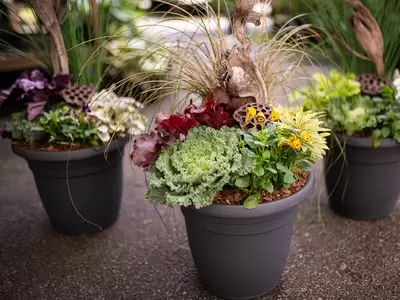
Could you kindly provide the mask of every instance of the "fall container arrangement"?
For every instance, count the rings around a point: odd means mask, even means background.
[[[394,72],[393,76],[384,76],[385,65],[383,58],[384,45],[380,28],[366,7],[362,5],[361,1],[356,0],[348,2],[354,10],[349,23],[368,56],[364,56],[352,50],[340,36],[336,36],[352,53],[374,63],[376,67],[376,74],[367,74],[341,73],[333,69],[329,76],[322,74],[316,74],[314,78],[316,82],[314,86],[294,92],[293,97],[303,102],[305,110],[325,113],[325,126],[331,129],[335,133],[330,140],[330,149],[325,160],[325,176],[330,205],[335,212],[350,218],[364,220],[380,219],[388,216],[394,211],[396,203],[400,195],[400,187],[397,181],[400,175],[400,80],[398,71]],[[368,23],[368,27],[363,26]]]
[[[299,49],[293,44],[284,43],[303,28],[282,29],[267,45],[252,47],[250,39],[244,34],[245,23],[251,21],[259,25],[259,16],[250,12],[251,8],[241,1],[237,1],[235,17],[233,21],[236,41],[232,48],[228,48],[222,36],[214,37],[209,35],[208,44],[191,39],[180,43],[186,48],[167,44],[164,49],[172,67],[168,82],[159,82],[159,87],[167,96],[178,90],[190,91],[199,97],[193,101],[179,101],[182,106],[169,113],[156,113],[154,131],[137,136],[134,140],[131,156],[133,163],[148,172],[148,190],[144,198],[154,204],[180,207],[185,219],[189,244],[200,281],[206,289],[218,296],[227,299],[251,299],[266,294],[277,285],[286,262],[291,241],[293,225],[298,205],[309,197],[314,189],[314,178],[310,168],[314,160],[323,156],[327,148],[325,139],[329,130],[321,126],[320,113],[304,112],[301,107],[285,108],[271,104],[273,91],[283,86],[284,79],[289,81],[294,69],[287,69],[288,58]]]
[[[124,147],[130,135],[145,130],[145,121],[139,112],[140,104],[132,99],[121,99],[113,93],[111,89],[95,93],[90,87],[81,85],[71,85],[71,75],[57,75],[50,77],[38,70],[23,72],[10,89],[2,91],[1,104],[5,105],[9,102],[19,102],[24,109],[12,114],[8,122],[3,126],[2,137],[12,139],[12,150],[26,160],[33,174],[41,200],[54,229],[66,235],[78,235],[94,233],[109,227],[115,222],[118,216],[122,192],[123,173],[122,166]]]
[[[104,2],[88,1],[90,14],[83,14],[84,2],[74,3],[68,1],[38,0],[27,0],[37,25],[37,35],[28,39],[32,45],[39,45],[39,52],[50,54],[42,58],[43,70],[30,70],[23,73],[9,89],[0,91],[0,110],[13,106],[13,112],[2,131],[3,137],[12,139],[12,148],[15,153],[25,159],[33,174],[40,197],[52,225],[57,231],[67,235],[78,235],[95,233],[110,227],[118,217],[122,193],[124,147],[132,134],[137,134],[145,129],[146,120],[139,112],[143,105],[131,98],[120,98],[114,92],[118,86],[107,86],[103,89],[105,51],[101,48],[104,29],[108,14]]]

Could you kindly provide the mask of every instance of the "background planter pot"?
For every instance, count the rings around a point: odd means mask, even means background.
[[[314,189],[314,176],[310,173],[307,184],[298,192],[284,199],[259,205],[256,209],[249,210],[237,205],[228,205],[214,204],[208,207],[197,209],[193,207],[181,208],[185,218],[187,233],[192,256],[198,271],[199,279],[203,286],[213,294],[226,299],[252,299],[267,293],[278,284],[286,262],[290,246],[294,221],[299,203],[308,198]]]
[[[123,157],[124,149],[127,139],[114,140],[108,148],[104,146],[97,149],[90,148],[63,152],[50,152],[26,149],[15,145],[12,146],[14,153],[26,159],[35,179],[36,185],[44,207],[55,230],[66,235],[78,235],[95,233],[105,229],[114,224],[118,217],[122,194],[123,172]],[[107,158],[104,157],[107,150]]]
[[[355,219],[366,220],[378,219],[389,216],[394,210],[398,198],[400,194],[400,145],[389,139],[385,139],[378,148],[374,148],[372,142],[372,138],[363,138],[338,136],[345,150],[346,160],[341,152],[340,146],[334,141],[326,157],[325,164],[325,171],[327,191],[328,192],[330,205],[334,211],[343,216]]]

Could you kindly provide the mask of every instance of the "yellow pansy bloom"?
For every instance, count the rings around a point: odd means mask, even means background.
[[[311,142],[311,138],[309,134],[308,135],[307,131],[302,131],[300,135],[301,139],[306,142],[310,143]]]
[[[263,113],[261,112],[260,112],[256,115],[256,119],[257,123],[262,124],[264,124],[266,120],[266,119]]]
[[[289,139],[289,146],[294,149],[298,151],[301,149],[301,140],[296,136],[291,136]]]
[[[256,109],[252,107],[248,107],[247,112],[246,118],[245,119],[245,123],[248,123],[256,114]]]
[[[275,110],[272,110],[270,117],[270,120],[273,122],[275,122],[279,120],[279,112]]]

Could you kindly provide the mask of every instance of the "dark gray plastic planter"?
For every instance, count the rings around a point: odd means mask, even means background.
[[[210,292],[225,299],[252,299],[266,294],[278,284],[286,262],[291,242],[293,225],[299,203],[308,198],[314,189],[315,181],[311,172],[307,184],[298,192],[284,199],[259,205],[257,208],[249,210],[237,205],[228,205],[214,204],[208,207],[197,209],[193,207],[181,208],[185,218],[188,238],[191,251],[198,273],[201,284]]]
[[[349,218],[361,220],[371,220],[383,218],[388,216],[394,211],[397,200],[400,194],[400,145],[389,139],[385,139],[378,148],[374,148],[372,142],[371,138],[348,137],[338,136],[345,151],[345,159],[337,142],[333,142],[331,148],[326,157],[325,162],[325,169],[326,183],[330,206],[336,213]]]
[[[103,146],[97,149],[88,148],[66,152],[50,152],[27,149],[13,145],[12,148],[14,153],[26,159],[35,179],[36,185],[44,207],[55,230],[66,235],[75,235],[92,234],[105,229],[114,224],[118,217],[122,194],[123,172],[123,157],[124,149],[127,139],[113,141],[107,149]],[[107,158],[104,157],[107,152]]]

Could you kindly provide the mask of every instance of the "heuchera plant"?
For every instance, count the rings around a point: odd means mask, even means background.
[[[64,74],[55,75],[50,81],[44,73],[38,70],[30,70],[22,73],[12,86],[8,89],[0,91],[0,106],[7,101],[23,101],[27,106],[27,116],[28,120],[33,120],[38,116],[43,114],[47,104],[56,103],[63,100],[59,93],[64,89],[70,85],[72,79],[72,75],[62,75]]]
[[[213,100],[206,100],[201,107],[197,107],[193,104],[187,107],[182,115],[177,114],[167,115],[163,113],[156,114],[156,129],[150,133],[142,135],[135,139],[131,156],[134,164],[145,169],[154,162],[158,155],[161,149],[173,144],[177,140],[183,140],[192,127],[203,125],[219,130],[224,126],[232,126],[238,124],[226,110],[224,104],[219,104]]]
[[[56,75],[50,80],[42,71],[34,70],[22,74],[16,81],[11,88],[0,92],[0,100],[2,104],[14,101],[22,101],[26,106],[26,110],[12,114],[9,121],[2,131],[2,136],[30,144],[42,145],[49,144],[55,146],[59,144],[67,144],[96,146],[110,141],[112,137],[120,138],[130,134],[137,134],[145,130],[146,118],[138,112],[143,106],[132,98],[120,98],[110,90],[105,90],[88,97],[89,103],[81,100],[75,105],[65,102],[62,92],[71,85],[71,75]],[[85,93],[92,91],[89,87],[85,87]]]

